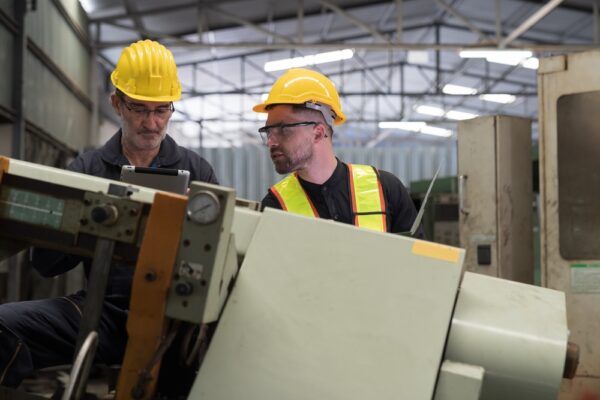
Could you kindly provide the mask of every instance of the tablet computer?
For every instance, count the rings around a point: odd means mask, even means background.
[[[186,194],[188,187],[190,173],[186,170],[182,170],[165,168],[139,167],[128,165],[123,165],[121,171],[121,181],[137,185],[180,194]]]

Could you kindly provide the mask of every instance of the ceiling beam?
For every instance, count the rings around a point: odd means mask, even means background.
[[[348,12],[344,10],[338,6],[328,1],[324,0],[319,0],[322,5],[347,19],[351,22],[356,26],[364,30],[369,33],[374,37],[384,42],[389,43],[389,39],[374,29],[364,22],[357,18],[353,16]]]
[[[482,39],[486,41],[490,41],[490,38],[484,33],[475,25],[471,21],[471,20],[458,11],[453,7],[447,4],[441,0],[435,0],[435,2],[449,13],[459,20],[474,33]]]
[[[500,48],[504,48],[518,37],[528,30],[542,19],[559,5],[564,0],[551,0],[536,12],[527,19],[518,27],[499,43],[498,46]]]
[[[132,0],[123,0],[123,5],[127,13],[131,15],[131,19],[137,31],[141,32],[144,31],[145,27],[144,28],[143,22],[140,16],[131,14],[135,11],[132,5]]]
[[[209,49],[213,48],[230,49],[246,49],[281,50],[338,50],[342,48],[350,48],[368,50],[434,50],[449,51],[472,50],[496,50],[495,46],[485,46],[475,43],[393,43],[336,42],[324,43],[277,43],[243,42],[200,43],[185,41],[180,38],[174,38],[165,35],[162,37],[176,39],[176,43],[163,43],[171,48],[175,46],[190,49]],[[598,48],[597,44],[592,43],[586,44],[571,44],[551,43],[547,44],[521,43],[506,48],[536,51],[552,52],[559,51],[582,51]],[[131,41],[115,41],[111,42],[103,42],[98,45],[100,49],[116,47],[123,47],[129,45]],[[118,26],[124,29],[136,29],[124,26]],[[150,33],[146,29],[143,33]]]
[[[225,11],[215,6],[209,6],[207,9],[223,17],[233,21],[241,25],[245,26],[249,28],[265,34],[269,37],[276,38],[286,43],[294,43],[289,37],[282,35],[263,27],[262,26],[251,21],[234,14]]]

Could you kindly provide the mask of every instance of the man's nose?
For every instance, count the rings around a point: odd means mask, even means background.
[[[144,114],[143,119],[143,126],[149,128],[154,128],[158,126],[159,124],[159,119],[157,115],[154,111],[149,111]]]
[[[267,146],[270,148],[277,147],[279,144],[276,138],[278,136],[271,134],[267,136]]]

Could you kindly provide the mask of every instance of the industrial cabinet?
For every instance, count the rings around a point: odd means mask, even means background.
[[[600,50],[577,54],[551,57],[540,60],[538,75],[540,146],[540,185],[541,253],[542,285],[566,292],[568,324],[571,329],[570,341],[577,343],[581,350],[580,362],[576,379],[563,383],[560,399],[578,399],[600,394],[600,289],[600,208],[597,203],[600,196],[600,125],[597,120],[600,109],[600,74],[597,67],[600,62]]]
[[[533,249],[532,206],[533,200],[531,166],[531,120],[522,118],[496,115],[480,117],[460,122],[458,126],[459,228],[460,246],[466,249],[465,269],[469,271],[526,283],[533,283],[534,271]]]

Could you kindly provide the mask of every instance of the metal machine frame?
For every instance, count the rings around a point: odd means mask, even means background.
[[[126,187],[116,182],[0,157],[0,236],[23,245],[36,244],[90,256],[107,240],[114,242],[113,257],[137,260],[128,325],[129,340],[117,391],[117,398],[152,399],[161,356],[172,336],[169,321],[185,320],[200,324],[218,322],[189,399],[273,398],[405,398],[445,400],[504,399],[508,398],[549,399],[556,395],[564,372],[568,333],[563,293],[460,271],[465,253],[461,249],[268,209],[262,213],[235,206],[233,190],[194,181],[189,198],[136,187]],[[30,209],[4,195],[16,191],[28,192],[28,199],[45,199]],[[132,224],[125,217],[123,226],[119,221],[123,215],[139,214],[139,222]],[[85,203],[91,193],[95,193],[90,205]],[[90,229],[90,220],[99,227]]]

